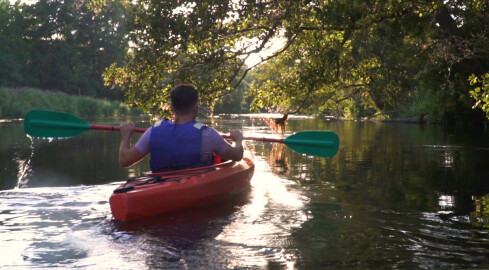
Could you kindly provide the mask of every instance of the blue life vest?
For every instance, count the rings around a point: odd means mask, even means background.
[[[150,165],[152,172],[157,172],[183,169],[208,165],[201,162],[201,134],[205,124],[199,123],[194,121],[182,124],[175,124],[169,121],[159,121],[153,125],[150,137],[150,154],[151,156]]]

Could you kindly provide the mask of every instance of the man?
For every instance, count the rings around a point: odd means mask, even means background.
[[[170,92],[171,104],[171,109],[174,115],[174,122],[168,120],[158,121],[143,134],[135,146],[131,147],[131,137],[135,128],[135,123],[129,123],[121,126],[120,131],[122,136],[119,155],[119,161],[122,167],[128,167],[140,161],[149,153],[151,157],[150,163],[152,172],[157,172],[209,165],[213,164],[213,153],[219,155],[222,159],[238,161],[243,158],[242,132],[237,130],[230,131],[230,137],[234,142],[234,147],[225,141],[217,131],[201,123],[195,121],[198,113],[198,91],[191,85],[180,84],[174,87]]]

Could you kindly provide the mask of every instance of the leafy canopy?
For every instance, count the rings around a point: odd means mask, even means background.
[[[124,65],[114,64],[106,70],[105,81],[110,86],[120,85],[125,89],[128,102],[156,115],[168,115],[168,94],[171,87],[178,83],[193,83],[200,91],[203,102],[213,107],[216,101],[227,95],[243,82],[244,76],[252,74],[249,96],[255,97],[252,106],[255,110],[265,109],[283,112],[333,113],[337,115],[357,117],[368,116],[380,111],[390,111],[413,105],[421,99],[428,97],[436,103],[445,105],[443,110],[455,110],[472,107],[474,100],[469,96],[471,88],[467,79],[472,74],[478,78],[487,72],[488,54],[482,50],[487,44],[478,40],[487,40],[488,4],[484,1],[420,1],[341,0],[335,1],[241,0],[169,1],[147,0],[126,3],[131,15],[129,30],[131,45]],[[245,60],[253,54],[266,50],[271,40],[282,39],[284,46],[273,54],[263,59],[263,65],[246,67]],[[482,86],[471,95],[478,99],[477,93],[488,90]]]

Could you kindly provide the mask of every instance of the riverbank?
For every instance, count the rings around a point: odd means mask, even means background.
[[[84,117],[88,116],[99,117],[104,117],[126,115],[137,115],[143,112],[132,108],[122,102],[81,96],[73,96],[61,92],[45,91],[37,89],[27,88],[6,88],[0,87],[0,119],[10,119],[23,118],[26,113],[32,109],[42,109],[66,112]]]

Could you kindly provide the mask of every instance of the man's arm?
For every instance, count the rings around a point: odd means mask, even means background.
[[[131,136],[135,129],[135,123],[129,123],[120,127],[120,131],[122,136],[121,141],[119,152],[119,162],[122,167],[128,167],[138,162],[144,158],[145,154],[140,153],[136,147],[131,147]]]
[[[235,142],[234,146],[230,146],[228,150],[227,150],[222,154],[220,155],[222,159],[237,161],[241,160],[243,157],[243,153],[244,151],[242,143],[243,139],[243,135],[241,131],[237,130],[232,130],[230,133],[230,139],[234,141]]]

